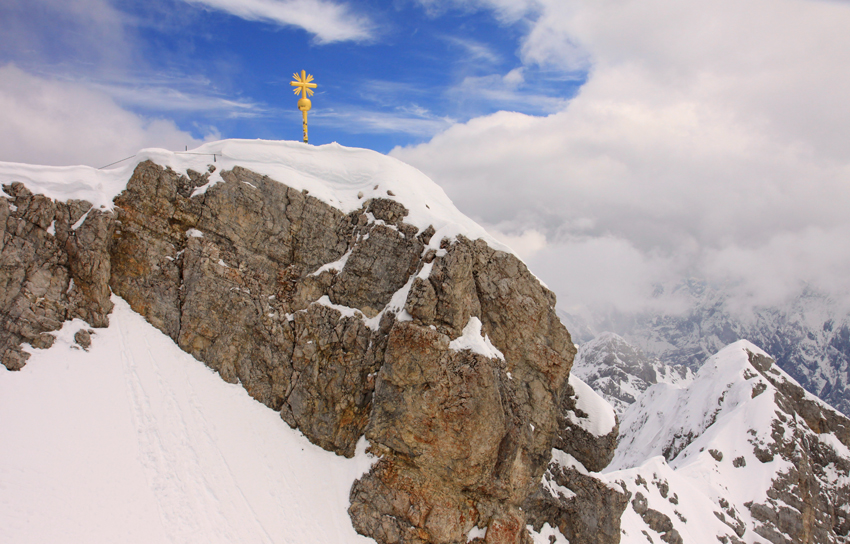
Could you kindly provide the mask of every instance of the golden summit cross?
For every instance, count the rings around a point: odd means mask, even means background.
[[[305,70],[301,70],[300,76],[297,72],[293,74],[294,81],[290,82],[291,86],[295,87],[294,93],[302,95],[298,102],[298,109],[302,111],[303,119],[303,139],[304,143],[308,143],[308,131],[307,116],[308,112],[311,108],[311,102],[308,96],[312,96],[314,93],[313,89],[317,88],[317,84],[313,83],[313,75],[307,75]]]

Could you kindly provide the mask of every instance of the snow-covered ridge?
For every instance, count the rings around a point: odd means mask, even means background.
[[[60,201],[75,199],[87,200],[97,207],[111,210],[113,199],[124,189],[136,166],[147,160],[186,175],[188,170],[204,173],[213,165],[215,170],[210,177],[210,184],[222,181],[220,172],[239,166],[266,176],[310,195],[346,213],[360,208],[365,200],[372,198],[390,198],[400,201],[410,211],[405,221],[423,230],[431,224],[444,237],[452,238],[460,234],[472,239],[482,238],[493,248],[510,252],[510,248],[494,239],[483,228],[460,212],[440,187],[418,170],[398,160],[370,150],[345,147],[335,143],[319,146],[306,145],[301,142],[230,139],[207,143],[190,151],[174,152],[162,149],[145,149],[116,167],[100,169],[84,166],[56,167],[0,162],[0,183],[22,182],[32,191]]]
[[[675,469],[696,453],[690,445],[713,439],[713,433],[718,432],[722,425],[714,425],[721,417],[734,418],[739,404],[753,411],[749,418],[755,429],[761,429],[768,434],[775,407],[772,394],[760,399],[753,395],[754,388],[770,387],[763,378],[754,376],[748,360],[748,352],[768,356],[759,348],[744,339],[726,347],[706,362],[688,387],[680,387],[664,383],[651,386],[623,416],[620,445],[610,466],[611,470],[629,468],[657,455],[664,455]],[[783,371],[773,368],[778,373]]]
[[[746,340],[740,340],[719,351],[705,362],[690,385],[657,384],[649,388],[623,415],[620,442],[611,465],[604,472],[610,482],[622,482],[634,498],[622,519],[625,538],[639,539],[640,532],[666,532],[665,541],[702,543],[716,541],[738,543],[789,542],[846,542],[847,535],[842,533],[848,514],[846,505],[834,510],[836,519],[826,514],[848,494],[850,451],[846,444],[848,422],[843,416],[803,389],[774,363],[765,352]]]
[[[610,404],[578,377],[571,373],[569,382],[575,392],[576,408],[587,415],[581,418],[577,417],[574,412],[569,412],[568,416],[572,423],[576,425],[595,436],[599,437],[607,435],[613,431],[617,423],[615,412]]]

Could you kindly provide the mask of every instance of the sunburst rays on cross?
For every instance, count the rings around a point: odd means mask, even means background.
[[[313,75],[308,75],[305,70],[302,70],[300,76],[297,72],[293,74],[294,81],[290,82],[290,86],[296,87],[293,92],[297,94],[301,93],[303,98],[314,95],[313,89],[317,87],[317,83],[311,83],[314,79]]]

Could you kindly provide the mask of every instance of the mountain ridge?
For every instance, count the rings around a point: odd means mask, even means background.
[[[308,440],[294,457],[310,464],[310,447],[331,451],[346,482],[333,482],[337,499],[342,486],[350,486],[344,521],[336,502],[332,521],[342,542],[357,542],[366,536],[382,544],[541,544],[559,542],[611,544],[657,538],[669,543],[848,542],[850,484],[850,421],[809,395],[754,344],[738,341],[707,360],[696,376],[671,370],[612,334],[588,343],[575,365],[576,346],[555,311],[556,298],[518,259],[453,207],[441,189],[414,169],[370,151],[245,140],[209,143],[194,155],[146,149],[129,165],[106,172],[0,164],[1,200],[0,282],[5,286],[0,325],[0,387],[14,388],[17,376],[43,375],[31,366],[68,357],[68,375],[84,374],[87,359],[111,373],[113,387],[135,399],[123,436],[138,443],[156,497],[167,535],[191,541],[205,510],[183,506],[214,497],[203,472],[180,456],[213,455],[216,474],[227,480],[219,443],[204,453],[190,442],[209,444],[210,427],[192,393],[161,368],[150,345],[160,346],[165,365],[204,363],[224,381],[208,390],[248,395]],[[25,414],[0,403],[16,444],[29,447]],[[139,318],[146,318],[145,342],[131,341],[122,325]],[[188,421],[200,424],[190,440],[168,429]],[[313,542],[308,526],[293,536],[276,524],[279,538]],[[585,376],[618,404],[622,417],[578,375]],[[36,470],[14,480],[41,490]],[[249,492],[236,523],[263,495]],[[220,488],[234,498],[243,483]],[[14,490],[0,489],[0,498],[8,502]]]
[[[603,331],[611,331],[621,336],[648,356],[658,359],[668,365],[687,366],[695,370],[710,356],[732,342],[742,339],[751,341],[775,357],[778,364],[808,391],[823,399],[843,413],[850,415],[850,316],[838,301],[825,294],[805,289],[797,296],[782,304],[753,308],[744,314],[729,308],[733,301],[729,290],[710,286],[706,282],[693,279],[671,290],[686,301],[687,311],[676,313],[658,311],[624,314],[574,316],[560,310],[559,314],[580,343],[587,342]]]
[[[714,527],[700,527],[700,531],[711,530],[721,542],[847,542],[850,537],[850,479],[847,474],[850,467],[850,420],[813,395],[806,392],[765,353],[749,341],[738,341],[722,349],[703,365],[692,383],[681,387],[656,383],[623,415],[621,439],[611,465],[603,471],[610,480],[621,481],[633,496],[623,522],[626,533],[665,526],[688,542],[701,541],[687,524],[695,522],[693,513],[710,505]],[[657,519],[647,519],[646,513],[651,509],[665,513],[670,523],[659,524]]]
[[[270,408],[317,446],[350,458],[364,435],[379,460],[351,488],[349,515],[356,531],[383,543],[450,543],[478,534],[478,542],[521,544],[536,538],[526,527],[529,516],[544,519],[525,500],[539,489],[555,444],[580,458],[600,446],[612,449],[616,427],[596,437],[599,426],[583,422],[593,415],[580,410],[568,378],[576,348],[554,312],[555,298],[514,254],[502,250],[483,229],[457,211],[438,186],[404,163],[369,152],[333,146],[315,148],[292,143],[223,141],[185,155],[148,149],[133,164],[108,172],[0,166],[0,175],[18,180],[3,186],[7,196],[0,201],[6,231],[0,253],[7,286],[2,357],[7,369],[21,369],[29,353],[20,343],[49,348],[64,320],[77,315],[103,328],[112,309],[110,289],[184,350]],[[74,195],[101,187],[103,195],[118,191],[111,203],[98,206],[80,199],[56,200],[32,192],[19,178],[34,187],[60,193],[61,183]],[[574,528],[581,526],[586,507],[557,510]],[[623,506],[615,501],[604,514],[615,529]],[[618,491],[601,486],[596,495],[616,495]]]

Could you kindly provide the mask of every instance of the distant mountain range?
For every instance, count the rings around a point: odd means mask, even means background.
[[[609,402],[620,415],[645,391],[652,385],[659,383],[667,383],[673,385],[685,385],[693,380],[694,372],[690,367],[683,365],[666,365],[656,358],[649,357],[636,347],[615,333],[605,332],[579,347],[572,372]]]
[[[730,295],[695,279],[678,286],[678,294],[686,296],[691,302],[688,311],[681,314],[650,313],[593,315],[580,317],[561,312],[560,316],[577,343],[584,344],[596,338],[605,339],[604,332],[614,332],[643,353],[647,360],[639,364],[647,364],[654,359],[659,363],[696,369],[709,357],[725,346],[740,339],[749,340],[775,357],[778,365],[806,389],[845,414],[850,414],[850,318],[839,302],[831,297],[808,290],[781,306],[754,309],[749,315],[739,316],[729,310]],[[597,357],[589,345],[586,357]],[[621,348],[611,346],[612,352],[624,353]],[[608,396],[612,395],[606,390],[599,390]],[[640,377],[632,371],[629,376]],[[631,368],[628,363],[620,368]]]

